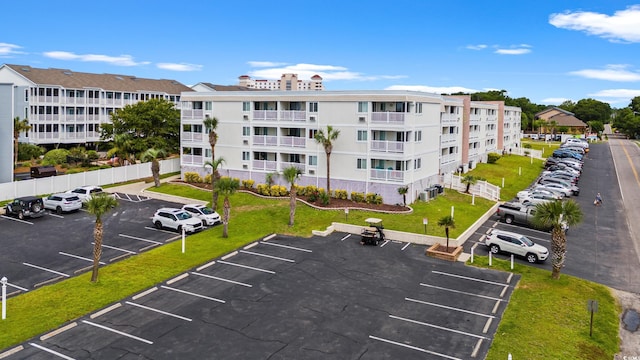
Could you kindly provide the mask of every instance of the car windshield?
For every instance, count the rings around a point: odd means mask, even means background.
[[[188,219],[192,217],[189,213],[185,212],[180,212],[175,214],[175,216],[180,220],[184,220]]]
[[[211,209],[207,207],[202,207],[198,209],[203,213],[203,214],[208,215],[213,213],[212,209]]]
[[[534,244],[531,240],[524,236],[523,235],[520,239],[526,246],[530,247],[534,245]]]

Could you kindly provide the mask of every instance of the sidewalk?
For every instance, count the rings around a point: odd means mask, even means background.
[[[181,197],[173,195],[164,194],[153,191],[147,191],[147,189],[154,186],[154,182],[147,183],[143,181],[108,188],[106,191],[114,193],[115,192],[137,195],[141,195],[160,200],[184,204],[200,204],[205,205],[209,202],[199,200]],[[180,175],[176,175],[161,179],[161,183],[171,182],[171,181],[180,179]]]

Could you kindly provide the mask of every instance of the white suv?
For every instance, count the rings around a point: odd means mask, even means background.
[[[70,212],[79,210],[82,206],[82,202],[78,196],[74,193],[60,193],[58,194],[53,194],[47,197],[44,197],[43,200],[44,208],[55,211],[58,215],[64,212]]]
[[[549,252],[547,248],[541,245],[536,244],[525,236],[520,234],[494,229],[485,239],[485,245],[490,248],[491,253],[496,254],[502,251],[525,257],[529,263],[535,263],[539,261],[543,261],[547,259]]]
[[[102,188],[98,186],[84,186],[71,190],[67,191],[67,193],[73,193],[77,195],[83,203],[86,203],[94,194],[103,192]]]
[[[187,233],[193,233],[203,229],[202,221],[199,219],[192,216],[185,210],[174,208],[161,208],[152,216],[152,221],[156,228],[160,229],[167,228],[173,229],[179,232],[183,230]]]
[[[194,204],[187,204],[182,207],[182,209],[188,212],[193,216],[200,219],[202,222],[203,226],[212,226],[221,223],[221,218],[219,214],[208,207],[204,205]]]

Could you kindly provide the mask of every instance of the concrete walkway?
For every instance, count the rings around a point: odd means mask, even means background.
[[[122,193],[146,196],[152,198],[165,201],[183,204],[201,204],[205,205],[209,202],[172,195],[160,193],[153,191],[146,190],[154,186],[154,182],[147,183],[143,181],[138,182],[107,188],[106,191],[113,193],[117,192]],[[165,183],[180,179],[180,175],[176,175],[161,179],[161,183]]]

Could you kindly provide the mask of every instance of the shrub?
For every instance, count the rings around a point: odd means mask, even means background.
[[[335,190],[334,193],[334,197],[338,199],[346,200],[348,198],[348,194],[346,190]]]
[[[66,161],[67,156],[69,155],[69,151],[65,149],[55,149],[47,152],[44,156],[43,161],[43,165],[53,165],[65,163]]]
[[[501,157],[501,155],[497,153],[493,152],[492,152],[487,155],[487,163],[489,164],[493,164],[497,162]]]
[[[211,182],[212,178],[211,180],[212,175],[210,174],[206,174],[203,180],[203,182],[207,184],[211,184]]]
[[[526,143],[522,146],[525,148],[530,149],[532,148],[532,145],[528,143]]]
[[[65,170],[65,174],[69,174],[80,173],[84,171],[83,169],[79,168],[72,168],[74,169],[70,169],[66,171]]]
[[[258,184],[256,188],[256,192],[259,194],[263,195],[268,196],[270,195],[269,188],[270,187],[266,184]]]
[[[319,194],[317,190],[315,191],[313,191],[307,194],[308,198],[308,199],[310,202],[314,202],[318,200],[318,198]]]
[[[184,175],[185,181],[188,183],[202,183],[202,178],[198,173],[194,172],[185,172]]]
[[[247,180],[242,180],[241,185],[242,183],[242,187],[248,189],[252,189],[255,183],[255,180],[249,179]]]
[[[351,200],[355,202],[364,202],[365,198],[363,193],[357,192],[351,192]]]
[[[32,144],[24,143],[18,143],[18,161],[24,161],[39,158],[45,152],[44,148]]]
[[[313,194],[317,193],[318,189],[316,186],[312,185],[307,185],[306,187],[305,185],[304,192],[305,196],[310,196]],[[310,201],[314,201],[316,200],[312,200]]]
[[[270,191],[270,195],[273,196],[286,196],[288,193],[288,191],[286,187],[279,185],[272,185]]]
[[[327,192],[323,191],[322,191],[320,192],[319,193],[319,200],[322,205],[327,205],[329,204],[330,198]]]
[[[381,204],[382,202],[382,198],[380,195],[373,193],[367,193],[366,196],[366,203],[373,204]]]
[[[99,154],[94,150],[91,150],[87,151],[87,159],[90,161],[95,161],[99,159]]]

